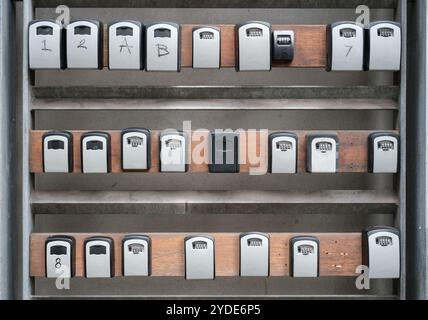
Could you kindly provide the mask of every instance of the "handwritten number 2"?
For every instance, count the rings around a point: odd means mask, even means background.
[[[76,47],[78,48],[82,48],[87,49],[87,46],[83,45],[87,42],[86,41],[85,39],[81,39],[78,46]]]

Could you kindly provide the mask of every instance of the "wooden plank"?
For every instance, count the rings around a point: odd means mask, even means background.
[[[355,268],[362,263],[361,254],[361,233],[309,233],[320,239],[320,276],[355,276]],[[188,235],[184,233],[148,233],[152,241],[152,276],[184,276],[184,237]],[[239,276],[239,233],[210,233],[215,239],[215,265],[217,277]],[[291,237],[303,234],[291,233],[270,233],[270,270],[271,276],[289,276],[289,241]],[[34,277],[45,277],[44,245],[46,238],[52,234],[45,233],[33,233],[30,240],[31,256],[30,274]],[[81,278],[84,274],[83,243],[85,238],[95,235],[83,233],[70,233],[76,240],[76,276]],[[115,276],[122,276],[121,255],[121,242],[123,234],[112,233],[101,235],[112,237],[114,241],[114,258]]]
[[[294,59],[290,62],[274,62],[273,67],[321,68],[325,68],[327,59],[326,40],[326,25],[272,25],[272,30],[291,30],[295,32],[295,46]],[[235,25],[212,25],[220,28],[221,36],[221,54],[220,63],[222,68],[235,67]],[[192,68],[192,29],[199,25],[183,24],[181,27],[181,68]],[[104,23],[103,61],[104,67],[108,68],[108,26]]]
[[[368,171],[368,135],[374,131],[335,131],[339,138],[339,152],[338,173],[348,172],[363,173]],[[267,170],[268,160],[268,131],[248,131],[240,131],[240,159],[245,159],[244,163],[240,163],[240,173],[265,174]],[[194,173],[208,172],[209,136],[209,131],[205,130],[201,130],[188,133],[192,138],[191,145],[188,156],[191,161],[189,165],[189,172]],[[46,130],[31,130],[30,135],[30,171],[33,173],[43,173],[42,144],[42,137]],[[120,138],[121,132],[118,130],[105,130],[111,135],[111,153],[112,173],[121,173],[121,145]],[[306,135],[313,131],[292,131],[298,135],[298,172],[302,173],[306,171]],[[149,173],[159,172],[159,131],[153,130],[151,133],[151,167]],[[81,173],[81,162],[80,139],[82,134],[88,131],[76,130],[72,130],[73,135],[74,157],[74,173]],[[200,160],[194,155],[201,155]]]

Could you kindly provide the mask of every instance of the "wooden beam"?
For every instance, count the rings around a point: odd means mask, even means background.
[[[272,30],[293,30],[295,33],[295,46],[294,59],[290,62],[274,62],[273,67],[319,68],[325,68],[327,59],[326,40],[326,25],[272,25]],[[221,36],[221,67],[226,68],[235,67],[235,25],[212,25],[220,28]],[[185,24],[181,26],[181,68],[192,68],[192,28],[199,25]],[[104,23],[103,61],[104,67],[108,68],[108,26]]]
[[[361,264],[361,233],[315,233],[310,235],[318,236],[320,243],[320,276],[355,276],[355,268]],[[184,237],[188,235],[184,233],[148,233],[152,242],[152,276],[172,276],[184,277]],[[217,277],[239,276],[239,233],[210,233],[215,239],[215,268]],[[291,237],[303,234],[289,233],[270,233],[270,270],[271,276],[289,276],[289,241]],[[30,275],[34,277],[45,277],[45,241],[47,237],[54,234],[40,233],[33,233],[30,240],[31,256]],[[70,233],[76,240],[76,277],[82,277],[84,273],[83,243],[86,238],[96,234],[78,233]],[[122,276],[121,243],[124,234],[111,233],[102,235],[114,238],[114,258],[115,276]]]
[[[342,173],[347,172],[363,173],[368,171],[368,135],[374,131],[336,131],[339,138],[339,151],[338,172]],[[240,153],[241,159],[246,159],[246,161],[240,165],[240,172],[245,173],[262,174],[266,173],[268,162],[268,132],[264,131],[242,131],[240,138]],[[30,169],[32,173],[43,173],[42,144],[42,136],[48,130],[32,130],[30,133]],[[206,159],[209,148],[209,131],[205,130],[192,132],[192,138],[191,147],[189,150],[189,157],[195,153]],[[121,173],[121,140],[120,142],[121,131],[117,130],[104,130],[111,135],[111,153],[112,173]],[[298,135],[298,173],[306,172],[306,135],[313,131],[292,131]],[[150,173],[159,172],[159,131],[153,130],[151,133],[151,164]],[[78,130],[70,130],[73,134],[74,158],[74,173],[81,173],[81,160],[80,139],[82,134],[88,131]],[[208,162],[198,163],[192,161],[189,165],[189,172],[194,173],[208,172]]]

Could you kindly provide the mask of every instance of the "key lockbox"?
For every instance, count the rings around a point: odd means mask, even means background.
[[[106,278],[113,277],[114,273],[114,254],[113,239],[106,237],[96,236],[88,238],[84,241],[85,269],[85,277],[90,278]]]
[[[276,132],[269,135],[269,172],[274,173],[297,173],[297,159],[298,139],[296,134],[289,132]]]
[[[369,171],[375,173],[395,173],[398,171],[399,155],[399,144],[398,135],[394,133],[382,132],[377,132],[369,135]]]
[[[137,70],[144,69],[143,48],[143,41],[144,27],[140,22],[128,20],[130,21],[121,21],[110,24],[108,28],[108,32],[109,40],[108,38],[109,52],[109,69],[114,70]]]
[[[193,52],[192,56],[193,60],[193,68],[213,68],[217,69],[220,68],[220,29],[215,27],[195,27],[193,30]]]
[[[34,20],[29,23],[28,32],[29,69],[62,69],[66,67],[65,54],[65,36],[63,27],[55,22],[54,20]]]
[[[272,60],[277,61],[292,61],[294,57],[294,31],[290,30],[273,30],[272,43],[273,41],[272,48]]]
[[[185,277],[187,280],[210,279],[214,279],[215,275],[214,246],[214,238],[209,236],[204,236],[189,236],[184,239],[185,253]]]
[[[61,235],[47,237],[45,244],[45,259],[46,277],[49,278],[59,278],[57,277],[69,278],[74,276],[75,246],[75,241],[73,237]]]
[[[290,239],[290,276],[295,277],[319,277],[319,241],[316,237],[310,236],[297,236]]]
[[[126,235],[123,239],[122,244],[122,248],[123,276],[149,276],[151,272],[150,268],[151,250],[150,246],[151,242],[149,237],[144,235]]]
[[[122,170],[149,170],[151,165],[151,135],[149,130],[142,128],[129,128],[122,130],[121,136],[122,153]]]
[[[188,167],[187,160],[187,145],[186,136],[183,131],[168,130],[160,133],[160,172],[186,172]]]
[[[211,132],[211,162],[209,165],[209,171],[217,173],[238,173],[240,168],[238,156],[239,152],[239,139],[238,134],[231,132]]]
[[[71,69],[102,69],[103,65],[102,55],[103,56],[102,36],[103,34],[102,25],[99,21],[93,20],[80,20],[71,22],[66,28],[67,39],[66,41],[67,67]]]
[[[71,133],[66,131],[49,131],[43,135],[42,139],[43,163],[43,172],[67,173],[73,171],[73,137]]]
[[[400,234],[398,229],[390,227],[372,227],[363,231],[363,264],[369,267],[369,278],[373,279],[382,278],[400,278]]]
[[[256,232],[249,233],[244,233],[240,235],[240,276],[252,276],[269,277],[269,237],[267,234]]]
[[[165,22],[148,25],[146,28],[146,71],[179,71],[180,67],[180,27],[178,24],[169,22]]]
[[[327,32],[329,41],[328,68],[329,71],[363,71],[364,61],[364,32],[362,27],[353,22],[337,22],[328,26],[328,30]]]
[[[271,71],[271,25],[266,22],[262,22],[254,21],[236,25],[236,48],[237,58],[236,65],[238,71],[264,71],[262,70]]]
[[[333,134],[314,134],[306,136],[307,151],[306,155],[307,159],[307,171],[314,173],[333,173],[337,172],[338,149],[339,141],[337,135]]]
[[[111,171],[110,151],[111,147],[110,136],[108,133],[104,132],[93,131],[82,134],[81,139],[81,147],[82,173],[106,173]]]
[[[401,26],[399,23],[387,21],[378,21],[370,24],[368,29],[365,30],[366,34],[366,63],[365,70],[383,70],[396,71],[400,70],[401,60]]]

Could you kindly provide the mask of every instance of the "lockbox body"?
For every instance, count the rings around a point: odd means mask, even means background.
[[[214,238],[209,236],[202,236],[189,236],[184,239],[185,253],[185,278],[188,280],[214,279],[215,275]]]
[[[123,238],[122,245],[122,250],[123,276],[149,276],[151,272],[151,261],[150,263],[151,255],[151,242],[149,237],[144,235],[127,235]]]
[[[149,130],[142,128],[130,128],[122,130],[121,136],[121,142],[122,146],[121,150],[122,164],[122,170],[126,171],[127,170],[149,170],[151,165],[151,135]]]
[[[187,145],[186,136],[183,131],[174,131],[168,130],[160,133],[160,172],[186,172],[188,167],[187,160]]]
[[[364,32],[362,27],[353,22],[339,22],[329,25],[327,29],[329,50],[328,59],[328,71],[363,71],[364,63]]]
[[[267,234],[256,232],[249,233],[244,233],[240,235],[240,276],[248,276],[269,277],[269,237]]]
[[[365,48],[366,52],[366,61],[365,70],[375,70],[398,71],[400,70],[401,60],[401,25],[398,23],[390,21],[378,21],[370,24],[368,29],[365,29],[366,37],[366,44]]]
[[[339,141],[337,135],[333,134],[313,134],[306,136],[306,142],[307,150],[306,154],[307,160],[307,171],[314,173],[333,173],[337,172],[338,149]]]
[[[296,173],[297,171],[298,138],[296,134],[289,132],[277,132],[269,134],[269,172],[274,173]]]
[[[390,278],[400,278],[400,234],[398,229],[390,227],[372,227],[363,231],[362,240],[363,238],[363,264],[369,267],[369,279]]]
[[[29,23],[28,30],[28,41],[29,63],[29,69],[64,69],[66,65],[65,52],[65,33],[63,27],[59,25],[53,20],[44,20],[40,19],[38,20],[34,20]]]
[[[193,33],[192,40],[193,38],[192,64],[193,68],[212,69],[216,69],[220,68],[220,54],[221,50],[220,39],[220,29],[216,27],[210,27],[197,27],[193,28]]]
[[[137,70],[144,69],[144,63],[143,54],[144,50],[143,41],[144,27],[140,22],[128,20],[129,21],[121,21],[115,22],[109,25],[108,29],[109,61],[109,70]]]
[[[231,132],[211,132],[211,162],[209,165],[209,171],[215,173],[235,173],[239,172],[240,167],[239,160],[239,138],[238,134]]]
[[[290,276],[295,277],[319,277],[319,241],[316,237],[310,236],[297,236],[290,239]]]
[[[272,38],[272,60],[277,61],[292,61],[294,57],[294,31],[290,30],[274,30]]]
[[[180,71],[180,27],[178,24],[169,22],[162,22],[149,25],[146,28],[146,71]]]
[[[253,21],[236,25],[236,51],[237,55],[236,64],[238,71],[271,71],[271,24],[264,22]]]
[[[388,132],[377,132],[369,135],[369,171],[375,173],[395,173],[398,171],[399,157],[399,137],[397,134]]]
[[[99,237],[98,236],[87,238],[84,242],[85,268],[85,277],[90,278],[106,278],[113,277],[114,273],[114,252],[113,239],[106,237]]]
[[[75,240],[73,237],[61,235],[57,235],[48,237],[45,243],[45,269],[47,278],[59,278],[57,277],[68,278],[73,277],[75,269],[74,267],[75,255]]]
[[[81,139],[81,143],[82,173],[106,173],[111,171],[111,142],[110,135],[105,132],[92,131],[82,134]]]
[[[66,173],[73,171],[73,137],[71,133],[66,131],[49,131],[43,135],[42,140],[43,164],[43,172]]]
[[[103,65],[103,58],[102,60],[103,52],[102,42],[103,34],[102,25],[99,21],[93,20],[80,20],[71,22],[66,28],[67,39],[66,42],[67,66],[70,69],[102,69]]]

